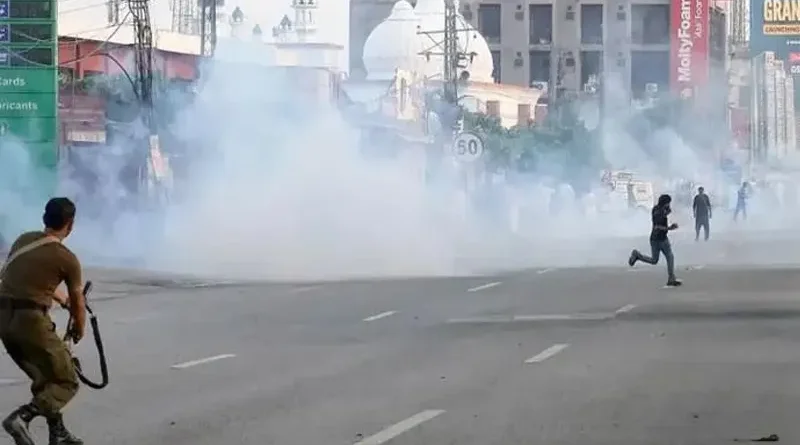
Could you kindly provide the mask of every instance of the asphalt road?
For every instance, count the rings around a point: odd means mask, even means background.
[[[769,251],[785,244],[721,242],[697,245],[676,241],[684,287],[666,290],[664,267],[544,267],[480,277],[409,279],[286,284],[220,283],[172,279],[133,271],[93,272],[97,287],[95,307],[100,316],[111,367],[112,384],[102,392],[84,389],[65,413],[70,427],[90,444],[185,445],[390,445],[645,444],[727,444],[777,434],[781,442],[800,443],[800,353],[800,297],[800,268],[730,260],[731,248],[769,258]],[[27,398],[27,384],[6,356],[0,360],[0,409],[6,413]],[[91,344],[78,348],[90,372],[95,372]],[[34,425],[41,444],[46,442],[42,421]],[[619,247],[622,263],[630,246]],[[57,312],[61,327],[64,313]]]

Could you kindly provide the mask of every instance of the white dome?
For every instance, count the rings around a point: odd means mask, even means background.
[[[458,39],[460,51],[467,54],[474,54],[472,62],[468,64],[466,71],[470,73],[470,80],[489,83],[493,82],[492,74],[494,69],[492,55],[488,44],[484,37],[468,22],[459,14],[457,18],[457,28],[464,31],[458,31]],[[433,41],[427,47],[434,46],[434,42],[442,41],[445,22],[445,7],[444,0],[418,0],[415,11],[420,20],[420,27],[422,32],[433,32],[440,31],[440,34],[432,34]],[[433,78],[441,78],[443,70],[443,57],[439,55],[431,55],[429,60],[426,64],[426,76]],[[441,53],[441,48],[434,48],[430,51]],[[456,9],[459,4],[456,0]]]
[[[396,68],[416,72],[423,68],[420,53],[423,49],[421,37],[418,33],[419,20],[412,6],[405,0],[399,0],[394,6],[389,17],[372,31],[364,44],[363,53],[363,61],[367,74],[367,78],[373,80],[391,80],[394,76]]]

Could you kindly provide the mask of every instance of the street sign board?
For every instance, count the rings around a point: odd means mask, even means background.
[[[57,118],[53,117],[35,118],[20,117],[16,118],[0,118],[0,137],[8,135],[15,135],[16,139],[21,142],[44,142],[56,140],[58,135],[57,128]]]
[[[23,144],[39,172],[55,177],[58,154],[59,137],[58,132],[58,99],[57,95],[58,67],[58,41],[56,29],[57,0],[0,0],[0,149],[9,144]],[[54,184],[52,177],[32,178],[32,183],[41,184],[43,193],[53,193],[47,187]]]
[[[484,148],[483,140],[476,134],[471,132],[466,131],[458,134],[455,138],[452,151],[454,157],[461,162],[473,162],[483,156]]]

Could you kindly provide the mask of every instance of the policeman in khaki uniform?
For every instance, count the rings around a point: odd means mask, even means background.
[[[69,335],[76,343],[83,337],[86,317],[82,288],[81,267],[77,257],[62,242],[72,231],[76,209],[74,204],[68,198],[53,198],[46,205],[43,217],[44,230],[21,234],[12,245],[0,276],[0,338],[8,354],[32,381],[31,390],[33,397],[31,402],[18,408],[1,422],[3,427],[14,440],[16,445],[35,445],[27,427],[34,418],[41,416],[47,420],[50,445],[82,445],[82,441],[71,434],[64,425],[61,410],[77,393],[79,382],[67,345],[58,337],[48,311],[55,301],[68,308],[75,322]],[[66,283],[67,295],[57,289],[62,282]]]

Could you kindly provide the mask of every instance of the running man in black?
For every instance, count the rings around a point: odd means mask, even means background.
[[[711,204],[708,195],[704,193],[704,187],[698,187],[698,194],[694,197],[693,206],[693,210],[695,221],[696,236],[695,241],[699,240],[701,227],[704,231],[704,240],[708,242],[710,229],[709,223],[711,218]]]
[[[638,260],[653,265],[657,264],[662,253],[667,261],[668,279],[667,286],[679,286],[683,283],[676,278],[674,271],[674,258],[670,242],[668,236],[669,231],[677,229],[678,225],[674,223],[670,225],[668,222],[668,216],[671,211],[671,198],[669,194],[664,194],[659,197],[657,205],[652,208],[652,229],[650,237],[650,243],[652,254],[650,257],[644,255],[635,249],[632,251],[628,263],[632,268]]]

